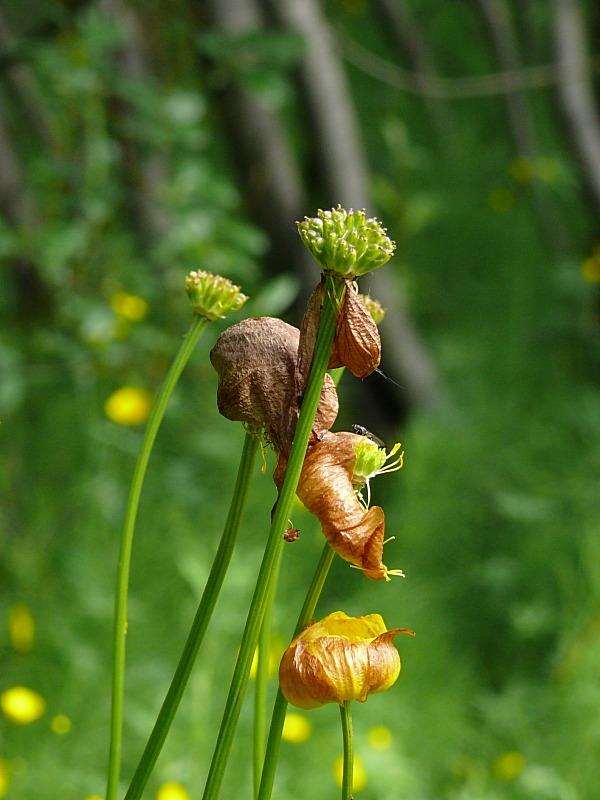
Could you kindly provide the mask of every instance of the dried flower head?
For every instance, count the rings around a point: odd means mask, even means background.
[[[337,208],[325,211],[319,210],[317,216],[313,218],[305,217],[303,221],[298,223],[298,230],[303,242],[324,271],[332,272],[350,280],[385,264],[393,254],[396,245],[387,235],[387,230],[374,218],[367,218],[364,209],[356,212],[351,209],[347,211],[338,204]]]
[[[240,309],[249,298],[240,291],[240,288],[227,279],[209,272],[200,270],[191,272],[186,276],[184,284],[186,292],[192,304],[194,312],[197,316],[202,316],[212,321],[226,316]]]
[[[385,528],[385,516],[382,508],[378,506],[367,507],[366,503],[357,495],[356,489],[363,487],[372,475],[366,475],[364,462],[355,475],[359,452],[372,445],[378,450],[377,445],[363,436],[348,432],[324,433],[320,440],[309,446],[297,490],[297,495],[306,507],[319,518],[324,535],[333,549],[343,558],[363,571],[368,578],[390,580],[389,575],[402,575],[401,570],[389,570],[382,562]]]
[[[295,376],[300,336],[298,329],[276,318],[263,317],[244,320],[229,328],[219,337],[210,355],[211,361],[219,377],[217,400],[220,413],[229,419],[243,422],[265,430],[266,436],[280,454],[287,456],[291,447],[299,414],[298,400],[302,395]],[[337,415],[338,403],[336,390],[330,376],[326,376],[313,429],[314,438],[329,430]]]
[[[354,699],[364,702],[370,694],[381,692],[391,687],[398,677],[401,667],[400,657],[393,643],[393,638],[400,633],[415,634],[407,629],[387,630],[382,618],[378,613],[354,618],[338,611],[309,626],[290,644],[281,661],[279,675],[282,692],[288,701],[299,708],[312,709],[328,703],[342,703]]]

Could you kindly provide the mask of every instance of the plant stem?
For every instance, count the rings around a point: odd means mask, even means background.
[[[278,689],[273,710],[261,780],[257,800],[267,800],[271,797],[280,748],[282,732],[288,704],[280,689]],[[332,562],[335,555],[335,552],[326,541],[310,587],[300,613],[293,637],[294,638],[310,623]]]
[[[218,797],[247,685],[250,668],[276,567],[283,544],[283,536],[289,517],[321,394],[322,387],[334,337],[340,298],[336,296],[336,289],[343,299],[344,286],[339,284],[333,276],[328,275],[326,280],[322,315],[314,351],[310,373],[280,495],[273,518],[262,562],[247,619],[218,737],[202,800],[214,800]]]
[[[159,394],[147,425],[131,483],[122,532],[115,595],[113,642],[113,667],[109,757],[106,800],[116,800],[121,765],[125,660],[127,620],[127,599],[133,537],[142,486],[151,451],[170,397],[187,362],[202,332],[209,322],[205,317],[194,316],[189,332],[182,343]]]
[[[170,686],[147,744],[126,795],[126,800],[139,800],[165,741],[192,671],[200,647],[207,629],[229,565],[241,523],[260,441],[259,434],[250,432],[246,434],[229,512],[215,558],[191,628]]]
[[[266,708],[269,667],[271,657],[270,648],[272,610],[277,582],[276,575],[272,584],[259,635],[257,665],[255,678],[254,699],[254,714],[253,769],[254,797],[258,795],[265,750],[266,724]]]
[[[342,800],[351,800],[352,795],[354,764],[353,731],[351,709],[351,701],[347,700],[340,706],[343,742],[344,761],[343,766],[342,795]]]

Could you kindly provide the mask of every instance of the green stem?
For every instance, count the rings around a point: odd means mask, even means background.
[[[260,441],[259,433],[247,433],[245,439],[228,516],[214,561],[191,628],[170,686],[147,744],[126,795],[126,800],[139,800],[165,741],[191,674],[197,655],[207,629],[229,565],[241,523]]]
[[[342,795],[342,800],[351,800],[352,795],[354,764],[353,731],[351,709],[351,701],[347,700],[340,706],[343,742],[344,761],[343,766]]]
[[[262,774],[257,800],[267,800],[271,797],[281,742],[282,733],[288,704],[280,689],[278,689],[273,710]],[[335,554],[334,550],[326,542],[301,611],[298,620],[293,637],[294,638],[308,625],[313,618],[315,609]]]
[[[266,726],[266,708],[269,671],[270,653],[271,625],[272,611],[277,581],[277,574],[272,583],[259,635],[257,665],[255,681],[254,704],[254,762],[253,766],[254,796],[258,795],[265,750]]]
[[[334,277],[328,275],[326,280],[322,315],[314,351],[309,378],[277,506],[273,517],[264,555],[250,607],[217,741],[202,800],[216,800],[219,794],[247,686],[249,672],[276,567],[283,544],[283,536],[292,507],[319,401],[325,372],[326,372],[334,336],[340,298],[336,298],[336,288],[343,299],[344,286],[339,284]]]
[[[113,667],[109,757],[106,800],[116,800],[121,765],[125,661],[127,618],[127,598],[133,537],[142,486],[151,451],[170,397],[185,366],[203,330],[209,322],[206,318],[194,316],[190,329],[176,356],[157,399],[145,431],[144,437],[132,479],[122,532],[115,595],[113,642]]]

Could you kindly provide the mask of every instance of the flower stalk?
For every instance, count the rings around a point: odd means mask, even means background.
[[[351,800],[353,784],[354,764],[353,729],[351,707],[351,701],[347,700],[340,707],[343,744],[343,766],[342,789],[342,800]]]
[[[169,689],[147,744],[127,792],[125,800],[139,800],[165,741],[186,687],[207,629],[229,565],[241,523],[258,450],[260,446],[260,432],[247,432],[245,438],[235,486],[228,515],[217,552],[191,628]]]
[[[127,615],[127,599],[133,538],[142,486],[151,452],[170,397],[188,360],[192,353],[200,336],[210,321],[206,318],[195,315],[189,331],[182,344],[168,373],[147,425],[131,484],[122,531],[116,584],[113,637],[113,665],[109,757],[106,800],[116,800],[121,765],[126,643]]]
[[[321,391],[335,333],[339,301],[343,295],[345,288],[335,276],[327,275],[321,319],[305,393],[276,509],[273,517],[266,547],[250,607],[218,737],[202,800],[214,800],[218,797],[247,685],[253,654],[256,647],[270,589],[283,545],[283,536],[290,514],[321,395]]]

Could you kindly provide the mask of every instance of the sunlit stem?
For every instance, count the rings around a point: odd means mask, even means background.
[[[272,715],[267,746],[258,796],[258,800],[267,800],[271,797],[281,742],[282,733],[288,704],[280,689],[278,689]],[[314,612],[335,554],[328,542],[326,542],[297,622],[293,638],[306,628],[314,616]]]
[[[147,425],[132,479],[122,531],[115,594],[113,641],[113,665],[109,757],[106,800],[116,800],[120,775],[122,752],[122,740],[127,618],[127,600],[134,530],[143,482],[152,448],[170,397],[186,364],[190,357],[201,334],[209,322],[205,317],[194,316],[190,329],[177,354],[159,394]]]
[[[292,507],[319,401],[333,341],[339,305],[345,289],[334,276],[328,275],[326,279],[322,314],[308,381],[283,483],[271,525],[263,559],[249,610],[220,729],[202,800],[216,800],[219,794],[246,690],[250,668],[276,567],[283,543],[283,536]]]
[[[172,681],[149,739],[126,795],[126,800],[139,800],[166,739],[191,674],[196,659],[214,610],[234,549],[241,523],[261,438],[260,433],[247,432],[245,438],[237,476],[229,511],[220,542],[195,616]]]
[[[353,731],[351,709],[351,701],[346,700],[340,707],[343,742],[343,767],[342,790],[342,800],[351,800],[352,796],[354,764]]]

